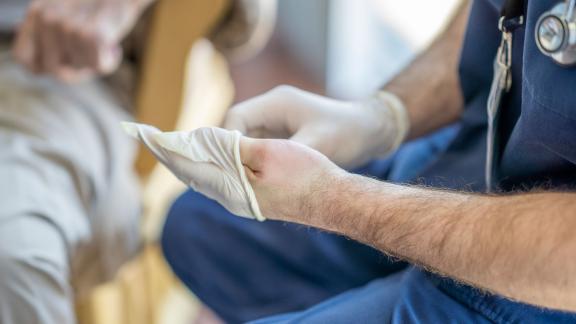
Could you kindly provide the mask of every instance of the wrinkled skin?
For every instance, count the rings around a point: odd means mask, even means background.
[[[37,74],[50,75],[67,82],[78,82],[92,77],[112,73],[118,66],[122,57],[121,41],[133,27],[143,10],[150,0],[34,0],[29,7],[25,20],[19,27],[13,51],[16,60]]]

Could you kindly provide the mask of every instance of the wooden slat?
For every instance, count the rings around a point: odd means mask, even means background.
[[[183,108],[184,92],[187,87],[186,66],[190,50],[195,42],[208,34],[222,18],[230,4],[230,0],[163,0],[158,3],[155,11],[145,53],[138,90],[136,105],[137,120],[143,123],[151,124],[165,130],[173,129]],[[156,162],[152,155],[142,149],[137,164],[137,171],[145,177],[152,169]]]

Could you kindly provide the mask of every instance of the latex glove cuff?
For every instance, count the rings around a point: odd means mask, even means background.
[[[380,91],[372,97],[365,101],[365,106],[375,111],[378,119],[386,123],[382,128],[385,134],[381,134],[382,137],[387,139],[385,144],[380,146],[377,155],[381,156],[390,154],[397,150],[406,139],[410,130],[410,119],[406,107],[400,98],[391,92],[385,91]]]

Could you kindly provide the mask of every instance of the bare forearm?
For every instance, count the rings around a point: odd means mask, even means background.
[[[576,311],[576,215],[576,194],[564,193],[543,193],[496,197],[484,196],[393,185],[358,176],[346,176],[330,187],[335,188],[323,193],[321,212],[316,213],[302,222],[313,226],[340,233],[368,244],[382,251],[475,286],[524,302],[546,307]]]
[[[403,100],[407,108],[411,122],[411,130],[409,139],[419,137],[448,124],[456,120],[461,113],[463,101],[459,83],[458,66],[463,37],[468,17],[468,1],[463,1],[454,16],[453,20],[435,42],[421,55],[412,62],[407,68],[383,88],[397,95]]]

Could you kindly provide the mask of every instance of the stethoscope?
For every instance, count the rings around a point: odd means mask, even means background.
[[[563,3],[559,3],[550,10],[541,15],[537,22],[535,30],[535,35],[536,43],[542,54],[551,57],[554,62],[563,66],[570,66],[576,64],[576,19],[575,14],[576,0],[567,0]]]

